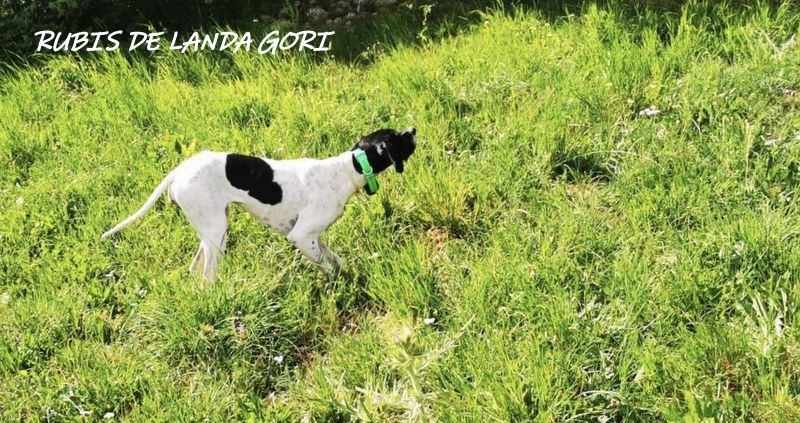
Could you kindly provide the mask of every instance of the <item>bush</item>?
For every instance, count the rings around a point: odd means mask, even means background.
[[[55,31],[70,32],[86,31],[141,30],[148,25],[157,25],[159,30],[184,30],[203,27],[219,23],[240,22],[253,16],[279,16],[287,8],[288,0],[276,0],[264,2],[244,2],[233,0],[174,0],[163,2],[152,0],[58,0],[52,1],[32,0],[0,0],[0,41],[7,52],[24,55],[35,50],[36,38],[33,34],[37,31],[46,29]]]

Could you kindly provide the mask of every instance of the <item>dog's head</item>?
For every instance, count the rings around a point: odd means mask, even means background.
[[[416,146],[416,129],[412,127],[399,133],[391,129],[382,129],[360,138],[352,150],[359,148],[365,152],[368,160],[373,168],[373,173],[378,173],[393,165],[398,173],[404,172],[404,162],[414,153]]]

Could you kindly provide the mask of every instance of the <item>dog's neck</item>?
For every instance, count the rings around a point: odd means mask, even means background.
[[[351,150],[331,158],[336,162],[341,169],[341,172],[345,174],[353,190],[351,194],[363,189],[366,183],[366,179],[363,173],[360,165],[355,157],[355,153]],[[373,168],[373,173],[376,175],[392,165],[391,161],[383,156],[367,153],[368,159]]]
[[[361,172],[360,166],[356,169],[357,161],[354,166],[354,154],[352,151],[348,151],[332,158],[337,164],[346,178],[348,182],[347,184],[352,190],[351,195],[364,187],[366,183],[366,178]]]

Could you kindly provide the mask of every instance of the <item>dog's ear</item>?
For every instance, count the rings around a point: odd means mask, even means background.
[[[385,151],[390,160],[394,165],[395,169],[398,173],[403,173],[404,169],[404,166],[402,161],[396,161],[392,153],[392,148],[387,146],[385,146]]]
[[[402,135],[407,134],[414,136],[416,135],[416,129],[415,127],[411,127],[405,130],[404,130]]]

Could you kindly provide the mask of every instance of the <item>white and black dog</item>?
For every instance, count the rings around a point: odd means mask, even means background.
[[[227,208],[232,203],[238,203],[262,222],[286,237],[307,257],[329,272],[343,264],[342,259],[320,240],[321,234],[343,214],[345,204],[351,196],[367,182],[355,153],[359,149],[364,152],[372,171],[376,174],[393,165],[398,173],[403,173],[404,163],[416,149],[416,129],[410,128],[400,133],[390,129],[381,129],[360,139],[353,149],[337,156],[321,160],[314,159],[278,160],[219,152],[204,151],[186,160],[168,173],[139,210],[102,235],[105,238],[119,231],[144,215],[158,200],[166,189],[173,202],[182,209],[198,233],[202,242],[189,269],[212,281],[227,240]]]

